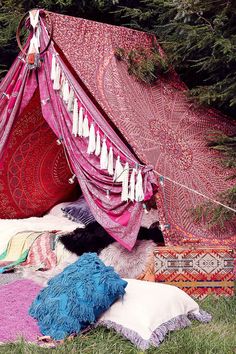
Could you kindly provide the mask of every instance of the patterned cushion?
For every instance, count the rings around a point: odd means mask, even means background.
[[[127,282],[123,280],[114,272],[113,268],[105,266],[94,253],[85,253],[76,262],[64,269],[64,271],[49,281],[48,286],[41,291],[31,306],[29,314],[37,320],[42,334],[48,335],[57,340],[62,339],[73,333],[78,333],[84,328],[92,323],[120,297],[124,295]]]
[[[177,330],[185,327],[191,324],[190,319],[196,319],[203,322],[210,322],[211,316],[205,312],[199,309],[198,305],[193,299],[180,289],[171,285],[161,284],[132,279],[128,279],[128,284],[126,289],[126,293],[123,299],[118,301],[109,308],[100,318],[97,325],[102,325],[106,327],[114,329],[128,339],[141,350],[145,350],[152,346],[158,347],[169,331]]]
[[[84,197],[82,196],[76,201],[71,203],[65,207],[62,208],[62,212],[63,211],[65,216],[73,221],[87,225],[92,222],[96,220],[95,219]]]

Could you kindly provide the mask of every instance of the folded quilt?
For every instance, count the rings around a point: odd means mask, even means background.
[[[0,263],[4,264],[8,263],[7,265],[1,268],[0,269],[0,273],[2,273],[11,268],[25,261],[28,255],[30,248],[35,240],[41,235],[41,232],[28,232],[30,231],[26,232],[19,233],[12,237],[9,242],[6,249],[0,256]]]

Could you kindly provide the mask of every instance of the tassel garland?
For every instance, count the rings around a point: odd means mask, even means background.
[[[83,129],[82,129],[83,131],[82,136],[85,137],[89,137],[89,126],[87,114],[86,113],[83,123]]]
[[[68,99],[67,109],[70,113],[72,110],[74,98],[74,92],[72,88],[71,87]]]
[[[129,166],[128,162],[126,162],[123,173],[122,190],[121,196],[121,200],[124,201],[128,201],[128,195],[129,179]]]
[[[78,102],[76,98],[75,98],[74,102],[73,113],[73,122],[72,133],[76,138],[78,131]]]
[[[106,139],[104,138],[103,140],[101,152],[100,159],[100,167],[102,170],[106,170],[108,166],[108,155],[107,150]]]
[[[60,94],[67,105],[68,112],[72,112],[72,133],[76,138],[78,134],[81,137],[89,138],[88,141],[87,154],[95,154],[98,158],[100,155],[100,170],[107,170],[109,175],[113,177],[113,182],[117,182],[122,183],[121,200],[122,202],[133,201],[140,202],[144,200],[143,179],[141,169],[133,168],[131,174],[129,172],[129,164],[127,161],[124,167],[121,162],[120,156],[117,156],[115,166],[114,165],[114,157],[113,146],[110,146],[109,151],[108,150],[105,136],[101,145],[101,138],[99,129],[95,134],[95,128],[94,123],[89,124],[89,122],[87,114],[84,115],[84,109],[82,106],[78,107],[78,100],[75,96],[74,90],[69,86],[69,82],[61,72],[60,66],[56,61],[56,54],[52,55],[50,78],[53,82],[53,90],[60,90]],[[107,197],[109,197],[110,192],[107,190]],[[74,181],[74,175],[70,182]]]
[[[133,202],[135,199],[135,179],[137,171],[134,167],[133,169],[130,177],[129,193],[129,199]]]
[[[113,180],[115,182],[122,182],[123,180],[123,170],[124,170],[122,165],[120,161],[120,156],[118,156],[116,162],[114,175]]]
[[[56,71],[56,58],[54,53],[52,56],[51,71],[50,77],[52,81],[53,80],[55,79]]]
[[[113,149],[111,146],[109,150],[108,161],[108,171],[109,175],[113,175],[114,171],[113,170]]]
[[[101,152],[101,143],[100,134],[98,130],[97,133],[96,142],[95,155],[98,156],[99,156]]]
[[[96,148],[95,130],[93,122],[90,127],[89,136],[89,140],[87,152],[88,153],[90,154],[94,152]]]
[[[143,200],[144,198],[143,183],[141,171],[140,169],[137,176],[137,179],[135,191],[135,201],[139,202]]]
[[[79,119],[78,134],[81,138],[83,134],[83,107],[80,107],[79,112]]]

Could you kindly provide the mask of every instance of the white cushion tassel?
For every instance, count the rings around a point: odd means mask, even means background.
[[[128,201],[128,196],[129,192],[128,194],[129,184],[129,166],[128,162],[126,162],[123,172],[122,190],[121,196],[121,200],[124,201]]]
[[[81,138],[83,135],[83,107],[80,107],[79,112],[79,117],[78,130],[78,134]]]
[[[70,113],[73,109],[74,93],[74,92],[72,88],[70,90],[68,102],[67,107],[67,109]],[[78,108],[77,109],[78,111]]]
[[[133,202],[135,199],[135,179],[137,171],[134,167],[133,169],[130,177],[129,193],[129,199]]]
[[[89,124],[87,115],[86,113],[83,123],[83,132],[82,136],[86,138],[89,137],[90,130],[89,129]]]
[[[87,152],[88,154],[92,154],[95,151],[96,147],[95,130],[93,122],[90,127],[89,136],[89,140]]]
[[[62,95],[63,93],[63,99],[65,103],[68,103],[69,97],[69,85],[67,80],[65,79],[64,78],[63,90]]]
[[[139,202],[142,201],[143,201],[144,197],[143,185],[143,181],[141,171],[140,169],[137,176],[137,180],[135,188],[135,201]]]
[[[60,88],[60,80],[61,72],[59,64],[57,62],[56,66],[55,75],[53,86],[54,91],[55,90],[59,90]]]
[[[96,144],[95,155],[98,156],[100,155],[101,151],[101,142],[100,135],[99,131],[97,131],[96,136]]]
[[[114,175],[113,180],[115,182],[122,182],[123,180],[123,171],[124,169],[120,161],[120,156],[118,156],[116,162]]]
[[[50,77],[52,81],[53,80],[55,79],[56,71],[56,57],[54,53],[52,56],[51,71]]]
[[[101,152],[100,159],[100,167],[102,170],[106,170],[108,166],[108,154],[106,142],[106,141],[105,137],[103,140]]]
[[[78,131],[78,116],[79,118],[78,113],[78,102],[76,98],[75,98],[74,102],[73,113],[73,120],[72,133],[76,138]]]
[[[109,150],[108,161],[108,171],[109,175],[113,175],[114,171],[113,166],[113,150],[112,145]]]

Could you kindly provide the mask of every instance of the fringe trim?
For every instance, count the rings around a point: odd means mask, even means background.
[[[162,324],[153,331],[149,339],[147,340],[144,339],[136,332],[112,321],[106,320],[99,320],[95,327],[104,326],[110,329],[113,329],[122,335],[129,340],[139,349],[143,350],[147,350],[151,346],[158,347],[165,338],[168,332],[178,330],[186,327],[192,325],[190,320],[197,320],[204,323],[211,322],[212,316],[206,312],[200,309],[199,313],[190,313],[187,315],[180,315]]]

